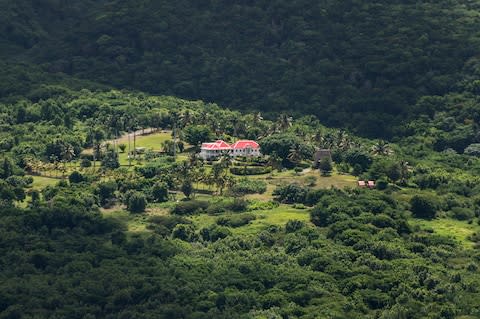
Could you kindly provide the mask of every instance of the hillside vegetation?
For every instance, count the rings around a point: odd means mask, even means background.
[[[77,1],[12,1],[2,1],[4,26],[0,29],[2,54],[7,61],[41,65],[31,73],[65,74],[122,88],[135,88],[146,92],[206,100],[243,109],[316,114],[324,124],[352,129],[361,135],[391,137],[398,134],[406,117],[429,112],[415,102],[424,95],[439,95],[468,88],[478,75],[479,22],[477,1],[283,1],[150,1]],[[9,86],[6,95],[24,91],[21,82],[2,81],[2,86]]]
[[[67,0],[0,0],[0,245],[0,319],[66,318],[71,319],[176,319],[311,319],[315,318],[420,319],[480,319],[480,77],[479,59],[480,1],[405,1],[207,0],[189,1]],[[230,143],[243,139],[258,141],[261,156],[233,156],[226,153],[205,160],[197,156],[203,142],[220,140]]]

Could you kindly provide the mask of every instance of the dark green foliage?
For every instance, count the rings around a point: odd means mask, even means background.
[[[96,190],[96,194],[98,195],[101,207],[102,206],[106,206],[108,203],[116,198],[115,193],[118,187],[117,183],[113,181],[109,181],[107,182],[102,182],[97,184]]]
[[[296,136],[292,134],[275,134],[265,138],[261,140],[260,144],[261,148],[263,154],[270,155],[274,154],[274,155],[279,157],[282,161],[283,166],[291,167],[292,165],[291,157],[293,151],[295,151],[300,159],[312,159],[314,150],[311,145],[306,143]]]
[[[250,194],[254,194],[256,193],[261,194],[265,193],[265,192],[267,188],[267,184],[263,181],[259,180],[247,179],[242,179],[236,183],[230,190],[233,194],[240,195]]]
[[[269,167],[253,166],[254,167],[247,166],[243,166],[245,167],[232,167],[230,168],[230,172],[235,175],[245,176],[246,175],[258,175],[267,174],[271,172],[273,168]]]
[[[199,213],[207,209],[209,205],[209,203],[205,201],[195,200],[187,200],[189,201],[184,201],[177,204],[175,206],[172,210],[172,213],[178,215],[190,215]]]
[[[152,186],[151,191],[151,196],[153,201],[156,202],[166,202],[168,199],[168,188],[166,184],[167,183],[157,182]]]
[[[323,177],[324,176],[329,176],[331,173],[333,169],[333,166],[331,160],[328,158],[324,158],[319,161],[318,167]]]
[[[221,226],[238,227],[246,225],[251,221],[256,219],[255,215],[254,215],[250,213],[242,213],[240,214],[234,214],[223,216],[217,219],[216,223]]]
[[[104,167],[110,169],[115,169],[121,166],[120,165],[118,158],[118,154],[113,150],[108,150],[104,155],[101,160],[102,167]]]
[[[214,225],[211,226],[207,228],[204,228],[200,230],[200,234],[203,240],[207,241],[211,241],[214,242],[220,239],[223,239],[231,235],[231,231],[227,228],[222,226]]]
[[[302,203],[305,201],[307,194],[307,189],[295,184],[290,184],[285,186],[279,187],[274,190],[273,194],[276,200],[283,203]]]
[[[186,198],[190,198],[190,197],[193,192],[194,191],[193,186],[190,180],[187,180],[182,183],[181,188],[182,193],[184,194]]]
[[[451,216],[456,219],[461,220],[470,220],[474,218],[475,216],[475,214],[473,210],[468,208],[457,207],[453,207],[451,211]]]
[[[176,238],[180,239],[184,241],[193,241],[196,239],[195,228],[190,224],[176,224],[172,231],[172,238]]]
[[[185,141],[192,145],[197,146],[197,147],[201,145],[201,143],[206,142],[210,142],[214,138],[213,134],[208,126],[204,125],[190,125],[185,128],[183,132]]]
[[[144,212],[147,204],[146,196],[143,193],[135,191],[129,191],[125,196],[126,206],[127,204],[127,210],[132,213],[140,213]]]
[[[438,205],[434,198],[422,195],[416,195],[411,198],[410,203],[411,208],[410,209],[412,213],[415,217],[422,218],[430,219],[435,217],[437,210]]]
[[[73,171],[69,176],[69,182],[72,183],[80,183],[84,181],[84,176],[80,173],[77,171]]]
[[[86,168],[91,167],[92,165],[91,161],[87,158],[82,158],[84,159],[81,159],[80,165],[81,167]]]
[[[296,220],[290,220],[286,223],[285,227],[285,231],[288,233],[295,232],[303,228],[305,225],[302,221]]]

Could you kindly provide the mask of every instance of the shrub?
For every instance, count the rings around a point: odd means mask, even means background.
[[[232,201],[228,201],[226,200],[217,202],[210,205],[206,210],[206,212],[210,215],[217,215],[228,211],[235,212],[242,212],[247,210],[248,202],[241,198],[236,198]]]
[[[92,165],[91,161],[87,158],[83,158],[82,160],[81,158],[80,166],[83,168],[87,168],[92,166]]]
[[[465,208],[459,207],[453,207],[451,211],[451,216],[456,219],[459,220],[469,220],[474,218],[475,216],[475,214],[473,210]]]
[[[276,188],[273,193],[277,201],[290,204],[295,203],[302,203],[306,200],[307,189],[295,184],[289,184],[289,185]]]
[[[203,240],[207,241],[211,241],[214,242],[220,239],[226,238],[227,236],[231,235],[231,231],[227,228],[222,226],[214,225],[209,226],[211,227],[201,229],[200,234]]]
[[[128,195],[127,196],[127,210],[132,213],[139,213],[144,212],[147,204],[146,198],[144,194],[140,192],[134,191],[130,191]]]
[[[434,199],[428,196],[420,195],[416,195],[411,198],[410,203],[411,207],[410,209],[413,215],[418,218],[423,218],[430,219],[435,217],[438,205]]]
[[[190,180],[187,180],[182,183],[181,188],[182,193],[184,194],[186,198],[190,198],[190,197],[193,192],[193,186]]]
[[[84,178],[82,174],[77,171],[73,171],[69,176],[69,182],[72,183],[80,183],[84,181]]]
[[[387,181],[383,179],[379,179],[376,183],[376,188],[379,190],[384,190],[388,187],[388,183]]]
[[[307,186],[312,187],[316,185],[317,179],[315,176],[310,176],[312,175],[305,177],[305,181],[307,185]]]
[[[106,182],[102,182],[97,184],[96,193],[99,197],[100,203],[101,206],[105,206],[109,201],[115,199],[115,191],[116,191],[118,187],[116,182],[112,181],[108,181]]]
[[[267,189],[267,184],[263,181],[247,179],[243,179],[239,181],[231,188],[231,192],[234,194],[240,195],[249,194],[256,194],[254,193],[263,194]]]
[[[101,160],[101,166],[110,169],[115,169],[119,167],[120,167],[119,158],[118,160],[118,155],[115,151],[111,150],[108,150]]]
[[[168,201],[168,188],[166,184],[161,182],[157,182],[152,186],[151,191],[151,196],[154,202],[164,202]]]
[[[291,233],[296,231],[304,227],[305,226],[304,222],[297,220],[289,220],[286,224],[285,229],[286,233]]]
[[[254,202],[249,204],[249,205],[247,208],[248,211],[263,210],[270,210],[279,206],[279,203],[275,201],[270,201],[266,202],[262,201],[256,201]]]
[[[248,167],[232,167],[230,168],[230,172],[235,175],[244,175],[242,176],[249,175],[258,175],[270,173],[273,169],[270,167],[266,167],[256,166],[252,167],[246,166]]]
[[[331,161],[330,158],[326,157],[321,159],[318,165],[320,171],[322,176],[329,176],[331,173],[333,169],[333,166]]]
[[[188,241],[190,242],[195,240],[196,238],[195,229],[193,225],[189,224],[177,224],[172,231],[172,238],[176,238],[180,239],[184,241]]]
[[[221,226],[238,227],[243,226],[247,224],[251,221],[256,219],[255,215],[254,215],[250,213],[243,213],[241,214],[234,214],[226,216],[223,216],[217,219],[216,223]]]
[[[172,209],[172,213],[178,215],[191,215],[199,213],[204,211],[209,207],[209,203],[206,201],[194,200],[190,200],[188,201],[180,202]]]
[[[150,217],[148,221],[151,223],[148,227],[149,229],[153,230],[158,234],[163,236],[167,236],[171,234],[174,227],[179,224],[187,224],[191,223],[189,220],[181,216],[173,215],[168,215],[166,216],[154,216]]]

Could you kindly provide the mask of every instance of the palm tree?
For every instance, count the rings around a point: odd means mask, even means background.
[[[289,151],[289,153],[287,157],[287,159],[293,163],[297,164],[301,162],[304,158],[304,153],[300,144],[295,144]]]
[[[276,125],[277,130],[281,132],[282,131],[284,131],[291,127],[293,119],[293,118],[284,113],[280,114],[277,120]]]
[[[233,159],[228,152],[223,152],[221,155],[219,162],[219,163],[223,168],[228,169],[233,163]]]
[[[272,173],[274,169],[278,169],[280,167],[281,159],[276,152],[274,152],[269,156],[268,161],[268,165],[272,167]]]
[[[176,159],[176,152],[177,146],[176,148],[177,140],[177,130],[179,126],[180,122],[180,121],[182,118],[182,114],[176,111],[172,111],[170,114],[172,127],[173,133],[173,145],[174,143],[173,152],[173,156],[175,161]]]
[[[71,161],[75,156],[75,152],[73,147],[71,144],[67,143],[68,144],[64,144],[62,150],[62,161],[64,165],[64,171],[66,171],[66,163]]]
[[[385,156],[393,154],[393,151],[390,146],[389,143],[383,140],[379,140],[376,144],[373,145],[371,150],[373,155],[378,155]]]
[[[400,170],[400,181],[402,185],[405,185],[408,178],[409,177],[412,170],[412,168],[407,161],[403,160],[399,162]]]

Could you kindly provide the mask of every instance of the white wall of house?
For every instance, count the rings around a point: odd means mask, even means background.
[[[259,149],[247,148],[243,149],[233,149],[228,151],[228,152],[232,157],[244,156],[252,156],[256,157],[261,156]],[[199,157],[206,160],[221,156],[225,151],[226,150],[219,150],[201,149],[200,154],[199,152]]]

